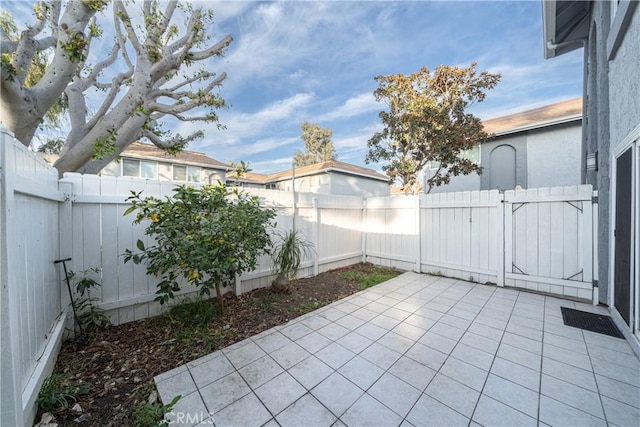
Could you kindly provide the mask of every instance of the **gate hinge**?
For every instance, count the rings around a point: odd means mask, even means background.
[[[598,196],[592,196],[592,203],[597,204],[598,202]]]
[[[593,280],[593,288],[597,288],[598,286],[598,280]]]

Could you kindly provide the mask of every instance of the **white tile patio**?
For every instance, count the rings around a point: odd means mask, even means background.
[[[164,404],[181,394],[182,398],[168,417],[172,425],[261,426],[480,426],[511,425],[554,426],[581,425],[640,426],[640,362],[626,341],[562,325],[561,306],[606,313],[606,309],[552,297],[410,272],[391,280],[156,377],[156,386]]]

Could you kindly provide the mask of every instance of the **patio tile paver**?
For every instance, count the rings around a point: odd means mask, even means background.
[[[307,390],[303,387],[287,372],[283,372],[255,390],[255,392],[262,402],[272,414],[277,414],[304,395]]]
[[[308,390],[310,390],[322,381],[332,373],[333,369],[314,356],[310,356],[292,367],[288,371],[294,378]]]
[[[359,356],[356,356],[338,370],[341,374],[364,390],[367,390],[385,371],[371,362]]]
[[[389,373],[384,373],[368,391],[368,393],[389,408],[402,417],[405,417],[414,405],[421,395],[421,391],[394,376]]]
[[[489,375],[485,386],[481,393],[507,405],[531,417],[537,417],[538,408],[539,404],[538,399],[538,393],[508,380],[493,375]]]
[[[364,394],[364,391],[337,372],[335,372],[310,391],[312,395],[335,415],[339,417],[355,402]]]
[[[579,426],[607,426],[606,420],[594,416],[575,408],[543,395],[540,395],[540,401],[539,420],[549,425],[554,426],[572,425]]]
[[[200,389],[200,393],[205,404],[211,413],[216,413],[251,392],[251,389],[237,372],[234,372],[212,383],[205,387]]]
[[[265,356],[238,370],[240,374],[250,387],[254,389],[260,386],[273,378],[283,372],[283,369],[269,356]]]
[[[215,414],[214,419],[216,427],[233,426],[250,426],[248,425],[260,426],[266,423],[272,418],[269,412],[255,395],[251,392]]]
[[[200,359],[191,363],[187,364],[188,369],[195,382],[197,387],[201,388],[235,371],[235,368],[224,355],[222,352],[216,352],[209,356],[207,360],[200,362]]]
[[[311,354],[305,350],[300,346],[293,342],[270,354],[272,358],[285,369],[288,369],[306,358]]]
[[[581,410],[599,418],[604,418],[604,414],[598,393],[590,391],[544,374],[542,374],[541,390],[541,394]]]
[[[452,357],[447,359],[447,360],[440,370],[441,373],[466,385],[477,391],[482,391],[489,373],[488,372],[474,366]]]
[[[457,412],[444,404],[425,394],[423,394],[407,416],[407,420],[413,425],[417,427],[463,426],[467,426],[469,422],[468,418]]]
[[[355,353],[352,352],[339,344],[334,342],[316,354],[316,357],[334,369],[338,369],[354,357]]]
[[[319,333],[314,331],[307,335],[295,341],[299,345],[307,351],[313,354],[324,348],[329,345],[333,342],[331,339],[327,338]]]
[[[403,356],[388,370],[388,372],[401,379],[421,391],[425,389],[435,375],[436,371],[425,366],[407,357]]]
[[[360,356],[364,358],[373,363],[384,370],[386,370],[401,357],[402,354],[387,347],[377,342],[376,342],[360,353]]]
[[[485,395],[481,395],[479,402],[473,416],[473,420],[484,426],[500,426],[509,427],[514,426],[529,427],[536,427],[537,423],[536,418],[531,417],[499,401]]]
[[[185,396],[197,390],[196,385],[190,373],[185,369],[179,373],[163,380],[156,382],[156,386],[159,394],[163,402],[169,402],[176,396],[180,395]]]
[[[539,393],[540,383],[540,372],[526,367],[508,360],[496,357],[491,367],[491,373],[495,375],[530,389]]]
[[[579,368],[548,358],[544,357],[542,364],[542,373],[592,391],[597,392],[598,390],[593,372]]]
[[[365,349],[374,342],[374,341],[359,334],[355,332],[350,332],[350,333],[342,337],[336,341],[337,343],[351,351],[357,354]]]
[[[393,425],[398,426],[445,425],[462,426],[525,425],[640,425],[640,361],[626,341],[564,326],[560,308],[564,306],[607,314],[606,309],[559,298],[407,272],[398,277],[160,375],[154,379],[162,401],[167,404],[177,395],[183,395],[174,408],[172,425],[337,426]]]
[[[337,419],[328,409],[319,402],[311,394],[307,394],[276,416],[277,422],[283,427],[297,427],[301,426],[318,427],[330,427]]]
[[[346,425],[355,426],[385,426],[398,425],[403,421],[401,417],[368,394],[364,394],[354,405],[349,408],[341,418]]]
[[[467,417],[470,418],[473,412],[480,394],[479,392],[442,374],[438,373],[434,378],[426,389],[425,393]]]

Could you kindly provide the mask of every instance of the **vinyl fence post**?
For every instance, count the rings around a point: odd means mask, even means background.
[[[367,199],[363,197],[362,204],[361,227],[361,241],[362,261],[364,264],[367,260],[366,248],[367,244]]]
[[[314,214],[314,231],[313,242],[316,250],[315,251],[313,266],[313,272],[314,276],[319,275],[319,268],[320,246],[320,227],[321,215],[318,200],[319,199],[314,197],[312,201]]]
[[[421,195],[417,193],[415,201],[415,249],[416,259],[414,268],[414,272],[421,273],[421,240],[422,242],[421,233]]]

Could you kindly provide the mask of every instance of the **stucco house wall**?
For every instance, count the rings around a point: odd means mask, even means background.
[[[531,188],[578,185],[581,180],[581,125],[557,125],[551,130],[537,130],[528,132],[526,138],[526,158],[527,162],[526,171],[527,175],[526,184],[527,188]]]
[[[615,59],[609,62],[609,74],[610,90],[609,95],[610,133],[611,143],[614,151],[627,136],[633,130],[640,124],[640,7],[636,6],[628,30],[624,36],[624,40],[615,54]]]
[[[524,188],[530,188],[577,185],[582,183],[581,171],[582,163],[582,127],[580,113],[582,102],[577,98],[522,112],[489,120],[484,123],[490,133],[495,131],[496,135],[491,141],[481,144],[479,160],[483,172],[479,175],[475,173],[452,177],[449,184],[432,188],[431,193],[501,189],[512,189],[517,186]],[[425,181],[434,175],[435,171],[428,168],[424,171]]]

